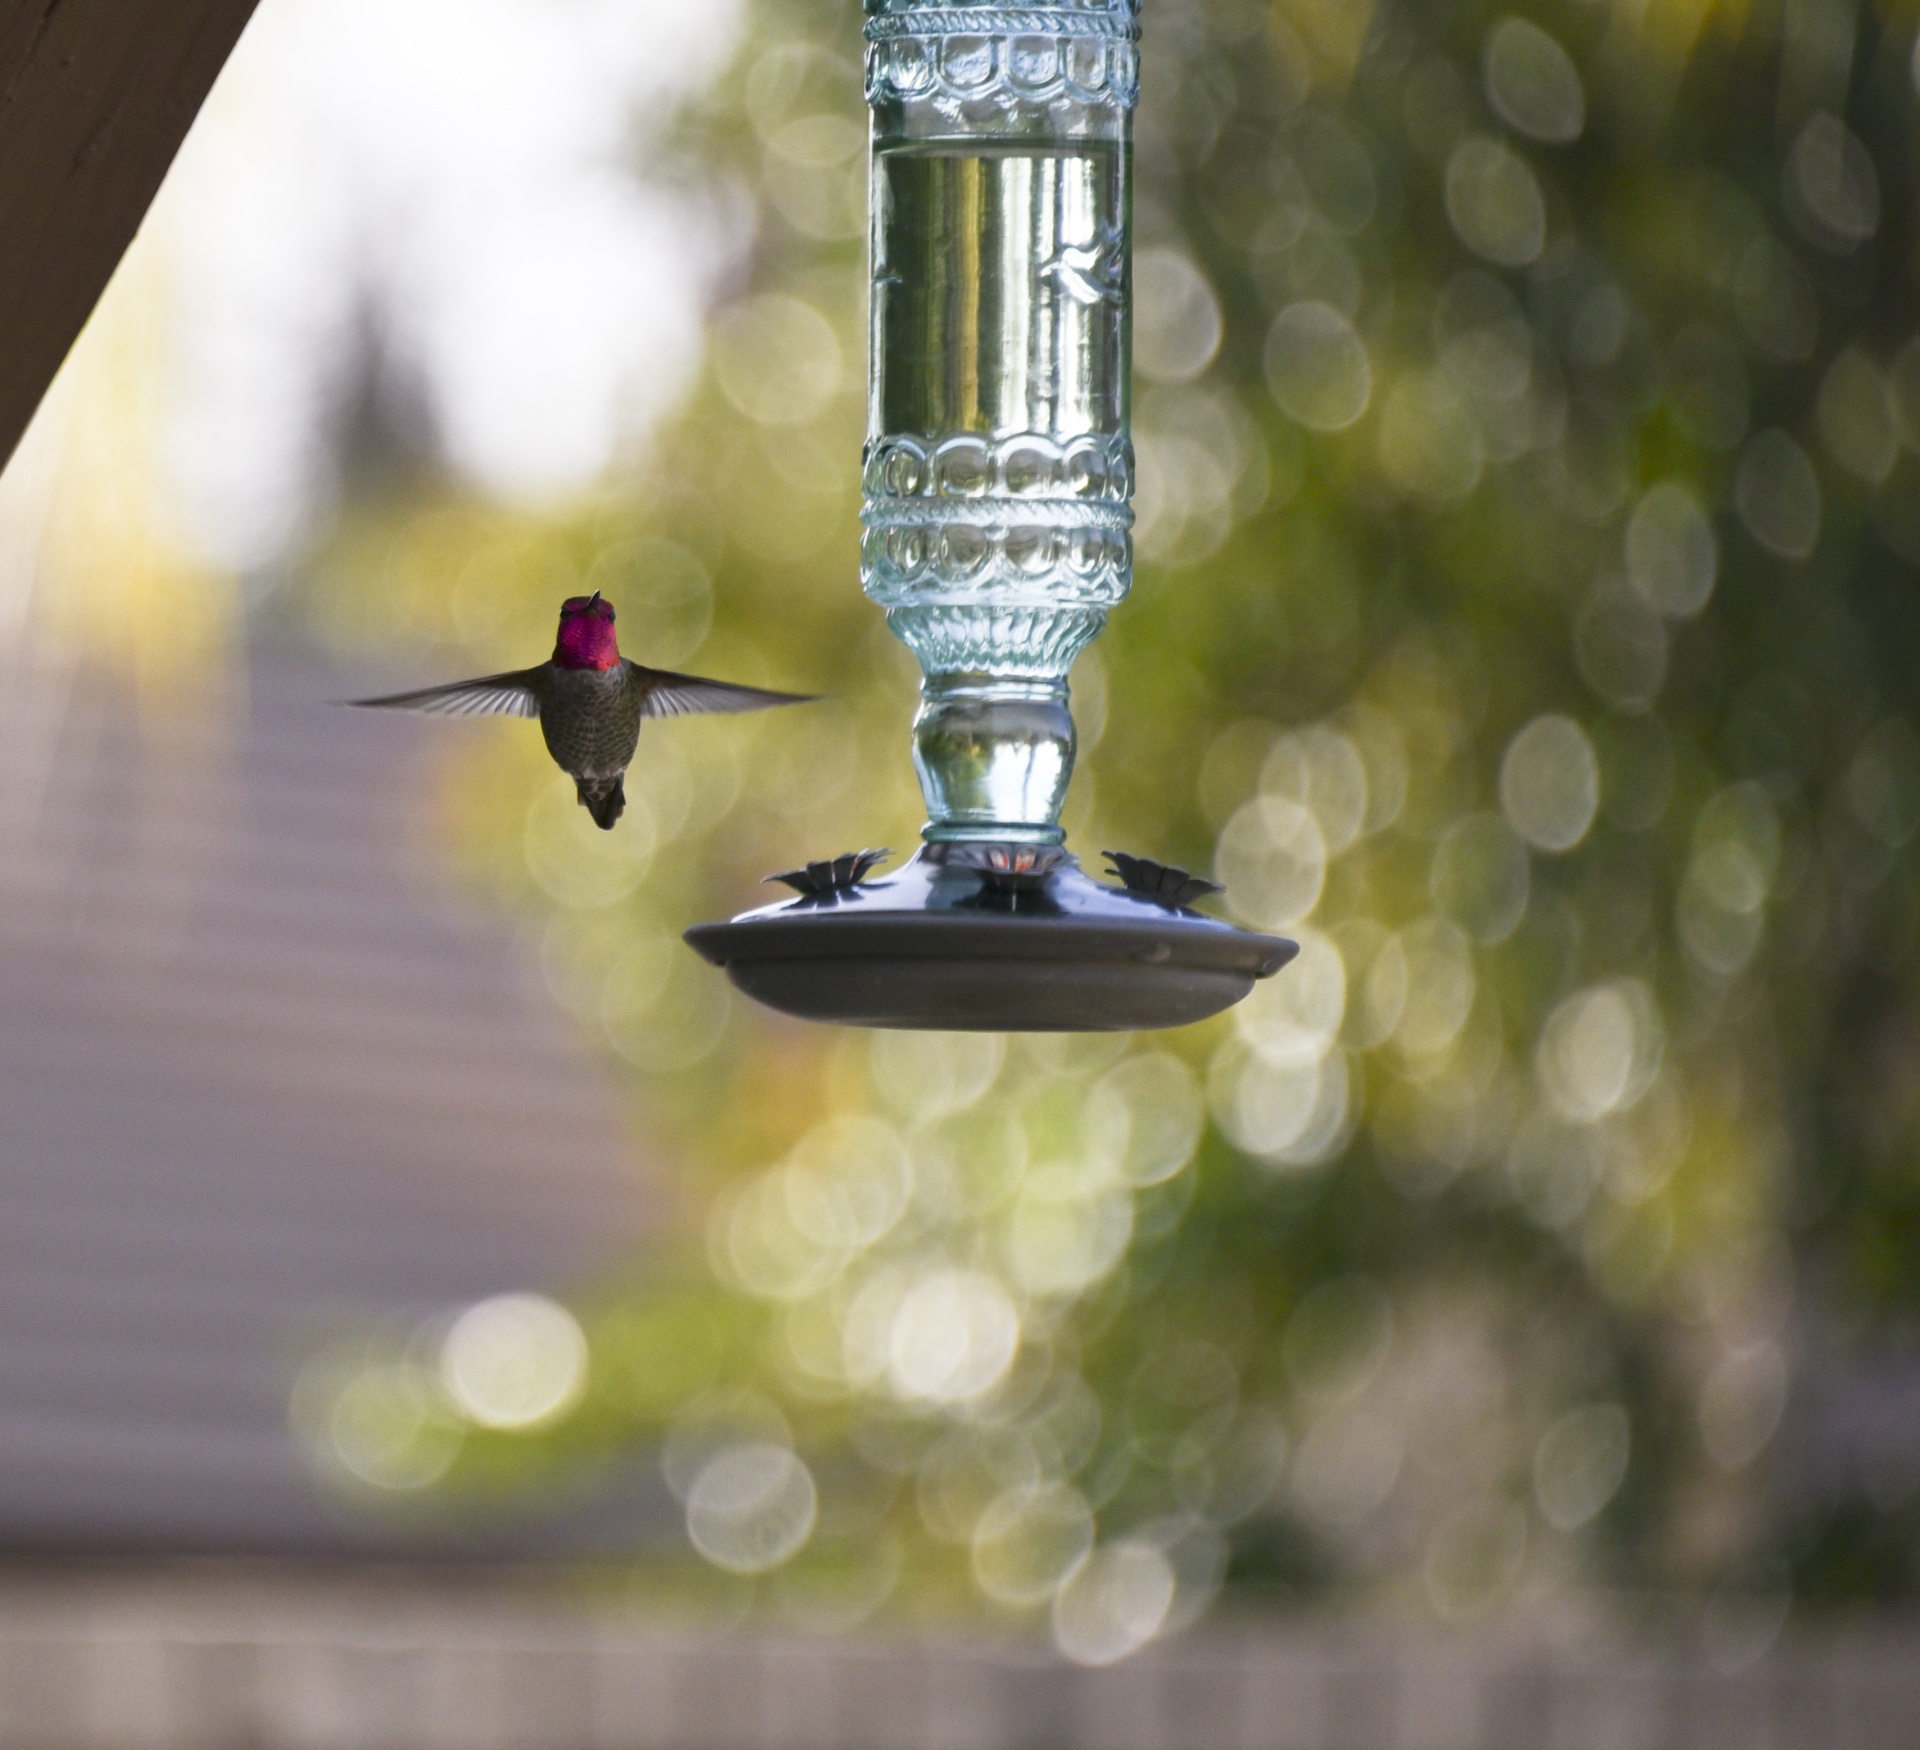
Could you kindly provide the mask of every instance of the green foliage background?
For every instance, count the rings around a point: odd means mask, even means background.
[[[355,1389],[361,1483],[490,1489],[665,1445],[669,1475],[730,1442],[792,1443],[818,1492],[818,1526],[798,1554],[745,1578],[657,1548],[647,1572],[835,1625],[880,1609],[1060,1611],[1061,1581],[1099,1550],[1154,1550],[1178,1585],[1162,1628],[1229,1594],[1290,1599],[1356,1589],[1458,1620],[1593,1584],[1855,1601],[1912,1591],[1920,1458],[1836,1433],[1840,1385],[1883,1378],[1913,1330],[1919,1209],[1914,575],[1920,547],[1913,19],[1904,5],[1540,1],[1515,25],[1499,5],[1148,0],[1137,158],[1140,512],[1137,588],[1073,680],[1084,748],[1067,821],[1083,858],[1109,844],[1220,873],[1237,916],[1301,936],[1303,960],[1230,1017],[1152,1039],[990,1039],[838,1034],[749,1009],[676,942],[684,925],[756,902],[761,873],[864,844],[911,845],[922,816],[906,753],[917,675],[855,583],[865,340],[864,135],[858,16],[845,0],[760,0],[732,72],[674,131],[674,160],[753,225],[695,394],[628,473],[564,515],[503,512],[429,480],[361,501],[311,568],[302,609],[339,644],[438,643],[450,672],[525,662],[564,593],[605,588],[640,659],[834,696],[808,714],[650,729],[619,834],[596,835],[524,726],[479,731],[451,757],[433,830],[472,886],[517,913],[551,990],[634,1075],[647,1148],[675,1188],[657,1254],[583,1305],[592,1388],[572,1414],[532,1434],[464,1427],[424,1365]],[[1010,1315],[1018,1352],[976,1395],[966,1369],[991,1366]],[[929,1361],[923,1324],[960,1346]]]

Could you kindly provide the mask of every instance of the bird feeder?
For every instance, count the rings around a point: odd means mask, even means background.
[[[1093,880],[1065,847],[1060,817],[1076,754],[1067,674],[1131,586],[1133,457],[1130,435],[1131,130],[1138,85],[1138,0],[1056,0],[1051,4],[934,5],[924,0],[866,0],[866,92],[871,109],[869,410],[863,481],[862,585],[925,672],[912,749],[929,816],[919,852],[894,875],[875,873],[881,853],[846,853],[781,875],[798,897],[688,932],[688,941],[750,997],[803,1018],[882,1027],[1030,1030],[1152,1029],[1196,1021],[1237,1001],[1294,955],[1294,943],[1237,929],[1191,908],[1214,884],[1145,857],[1110,853],[1117,881]]]

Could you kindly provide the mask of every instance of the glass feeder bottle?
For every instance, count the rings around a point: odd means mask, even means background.
[[[1130,587],[1133,461],[1129,430],[1131,118],[1137,92],[1137,0],[1028,5],[933,6],[918,0],[866,0],[867,92],[872,111],[870,400],[864,462],[862,583],[925,672],[913,748],[929,815],[927,840],[1053,845],[1076,751],[1067,672]]]

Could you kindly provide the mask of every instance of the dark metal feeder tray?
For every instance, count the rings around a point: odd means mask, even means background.
[[[1125,1031],[1167,1028],[1199,1021],[1236,1003],[1296,955],[1296,943],[1241,930],[1152,894],[1209,885],[1165,879],[1182,873],[1131,858],[1127,877],[1150,890],[1134,891],[1093,881],[1066,852],[1000,846],[929,845],[890,878],[862,879],[876,853],[841,858],[778,878],[808,889],[797,899],[687,930],[688,943],[751,998],[787,1014],[820,1021],[888,1028],[1005,1031]]]

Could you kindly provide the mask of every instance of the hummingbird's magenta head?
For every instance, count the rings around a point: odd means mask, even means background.
[[[613,607],[596,591],[589,597],[568,598],[561,607],[558,634],[553,661],[564,668],[605,670],[615,667],[620,659],[614,627],[615,615]]]

